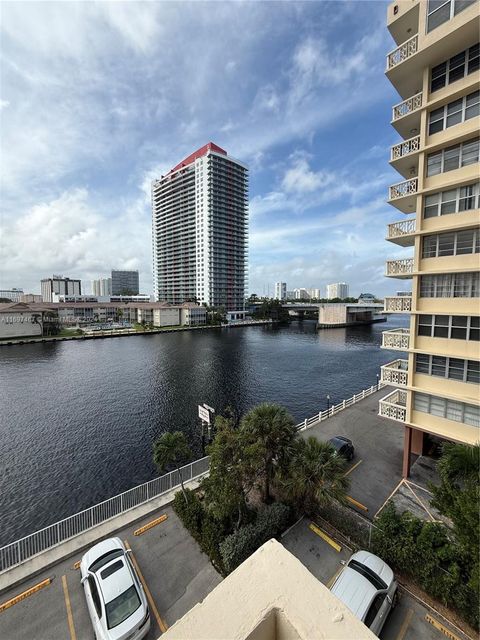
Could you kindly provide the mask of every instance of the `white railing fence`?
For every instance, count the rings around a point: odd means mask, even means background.
[[[423,99],[423,92],[420,92],[396,105],[393,106],[392,111],[392,121],[395,121],[416,111],[421,108]]]
[[[0,548],[0,573],[20,564],[26,560],[74,537],[90,529],[173,489],[180,487],[180,474],[176,470],[136,487],[56,523],[46,527],[13,543]],[[209,458],[205,457],[183,466],[180,471],[184,483],[205,475],[209,468]]]
[[[348,399],[344,400],[339,404],[330,406],[327,410],[321,411],[310,418],[307,418],[302,422],[296,425],[297,431],[303,431],[334,415],[374,393],[386,385],[379,380],[379,383],[371,386],[370,388],[364,390]]]
[[[387,71],[391,69],[406,60],[417,52],[418,48],[418,34],[417,33],[398,47],[387,55]]]

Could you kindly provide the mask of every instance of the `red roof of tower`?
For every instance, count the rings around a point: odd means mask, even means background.
[[[207,154],[207,152],[211,150],[224,155],[227,155],[227,152],[212,142],[208,142],[208,143],[200,148],[196,151],[191,154],[186,158],[175,166],[170,172],[171,173],[179,169],[183,166],[188,165],[195,161],[196,159],[201,157]]]

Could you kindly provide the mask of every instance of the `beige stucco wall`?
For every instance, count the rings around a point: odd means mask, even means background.
[[[154,326],[162,327],[169,326],[176,326],[180,324],[180,310],[177,306],[176,308],[172,308],[156,309],[153,312],[153,322]]]
[[[160,637],[164,640],[353,640],[372,640],[376,637],[321,583],[288,551],[277,540],[271,540],[266,543],[215,588],[204,601],[196,605]]]
[[[42,336],[42,329],[41,324],[32,323],[32,314],[28,312],[27,313],[15,312],[8,313],[0,313],[0,338],[16,338],[30,336]]]

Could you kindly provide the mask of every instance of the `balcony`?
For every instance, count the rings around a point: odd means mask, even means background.
[[[409,219],[389,224],[387,228],[387,240],[401,246],[413,246],[414,242],[414,234],[416,230],[416,218]]]
[[[412,309],[412,300],[411,296],[393,296],[391,297],[385,297],[384,302],[384,313],[410,313]]]
[[[418,167],[420,147],[420,136],[417,135],[391,147],[391,153],[390,164],[406,179],[410,178],[418,175]]]
[[[415,34],[414,36],[407,40],[394,50],[387,55],[387,64],[386,71],[389,71],[412,56],[417,53],[418,49],[418,34]]]
[[[392,108],[392,119],[391,124],[397,131],[402,138],[406,139],[418,134],[420,130],[421,109],[423,102],[423,92],[419,92],[406,99]]]
[[[406,351],[409,347],[409,343],[410,333],[409,329],[403,328],[398,329],[390,330],[382,332],[382,348],[387,349]]]
[[[415,136],[398,144],[391,147],[391,163],[410,154],[416,152],[420,151],[420,136]]]
[[[388,260],[386,263],[386,271],[385,275],[388,277],[393,277],[401,279],[409,278],[413,275],[414,262],[414,258],[405,258],[407,259]]]
[[[379,415],[394,420],[405,423],[406,421],[406,412],[407,392],[403,390],[396,390],[389,394],[379,401]]]
[[[418,178],[415,177],[396,184],[389,187],[389,202],[401,211],[405,213],[413,213],[415,210],[416,200],[416,196],[418,189]]]
[[[382,383],[403,387],[407,386],[408,374],[408,360],[398,359],[386,364],[381,367],[381,379]]]

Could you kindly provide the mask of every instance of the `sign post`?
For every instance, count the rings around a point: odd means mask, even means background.
[[[208,443],[209,445],[211,441],[211,416],[216,412],[213,408],[205,404],[201,405],[198,405],[198,415],[202,422],[202,452],[205,456],[205,428],[207,429]]]

